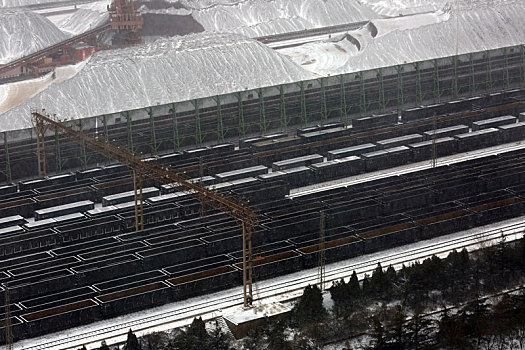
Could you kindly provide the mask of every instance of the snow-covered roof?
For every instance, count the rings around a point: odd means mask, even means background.
[[[0,9],[0,64],[4,64],[16,59],[44,48],[66,39],[68,36],[61,31],[50,21],[41,15],[31,12],[15,9]]]

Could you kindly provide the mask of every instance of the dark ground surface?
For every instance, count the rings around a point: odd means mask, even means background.
[[[142,31],[142,36],[167,36],[184,35],[194,33],[203,32],[205,28],[190,15],[179,15],[159,14],[145,13],[141,16],[144,18],[144,27]],[[161,0],[156,0],[152,1],[142,1],[136,2],[137,9],[143,5],[152,10],[157,10],[173,8],[178,9],[184,9],[184,6],[177,2],[172,3]]]

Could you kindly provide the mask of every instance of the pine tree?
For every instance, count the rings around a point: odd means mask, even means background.
[[[390,344],[394,344],[398,347],[404,347],[405,339],[405,331],[404,326],[406,315],[403,310],[401,306],[398,305],[395,310],[390,319],[388,323],[388,329],[387,340]]]
[[[386,292],[386,287],[387,283],[385,274],[382,267],[380,263],[378,263],[378,265],[374,271],[370,280],[370,288],[372,293],[376,296],[382,297],[385,296]]]
[[[142,350],[140,345],[136,336],[132,331],[133,330],[129,329],[127,336],[126,344],[124,346],[124,350]]]
[[[350,294],[350,298],[357,299],[361,297],[361,291],[358,278],[355,270],[354,270],[348,284],[348,289]]]
[[[407,324],[406,336],[408,348],[418,350],[424,348],[424,345],[429,342],[430,334],[432,332],[431,321],[421,316],[421,309],[416,309],[413,316]]]
[[[362,295],[367,298],[370,297],[371,288],[370,285],[370,278],[366,275],[365,274],[362,284]]]
[[[200,339],[206,338],[207,337],[207,333],[205,328],[205,324],[201,317],[198,317],[193,320],[187,332],[188,337],[189,336],[194,336]]]
[[[323,305],[323,299],[322,294],[319,288],[315,285],[311,286],[307,286],[304,291],[298,303],[294,307],[292,312],[294,320],[300,325],[321,321],[326,315],[326,310]]]
[[[221,329],[219,325],[218,321],[215,321],[215,327],[213,331],[210,335],[209,337],[210,339],[209,344],[210,342],[210,348],[216,350],[226,350],[230,349],[230,341],[226,335]]]
[[[372,343],[374,344],[374,348],[381,348],[385,343],[385,339],[384,328],[380,318],[378,314],[375,314],[372,318],[372,331],[370,335],[372,339]]]

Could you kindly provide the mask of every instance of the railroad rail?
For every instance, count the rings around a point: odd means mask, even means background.
[[[350,277],[354,270],[361,279],[366,274],[372,273],[380,262],[383,267],[391,265],[395,268],[436,255],[443,257],[453,250],[459,250],[464,248],[475,250],[482,246],[497,242],[503,238],[508,242],[519,239],[525,230],[525,223],[515,223],[516,219],[512,219],[511,223],[487,230],[483,232],[472,232],[481,228],[475,228],[467,231],[465,236],[455,237],[445,240],[441,237],[431,240],[435,242],[420,248],[414,248],[400,252],[394,252],[386,256],[374,257],[385,252],[380,252],[369,255],[370,259],[342,267],[335,267],[341,263],[332,264],[327,266],[325,283],[327,283]],[[109,340],[125,336],[130,328],[136,333],[151,331],[157,327],[183,321],[190,322],[194,317],[203,316],[213,319],[225,309],[242,306],[239,300],[241,294],[235,293],[227,296],[216,297],[204,302],[197,302],[188,306],[183,306],[173,310],[116,324],[93,331],[84,332],[41,343],[37,345],[23,346],[23,350],[75,350],[84,344],[99,344],[104,340]],[[278,298],[282,302],[290,301],[299,297],[305,286],[318,282],[317,269],[311,269],[309,273],[302,276],[290,279],[285,282],[260,283],[255,301]],[[22,347],[15,345],[15,349],[22,349]]]
[[[33,63],[47,56],[60,50],[80,42],[84,41],[93,36],[101,34],[111,29],[111,24],[103,24],[88,31],[55,44],[51,46],[31,54],[25,56],[11,62],[7,64],[0,66],[0,75],[6,73],[11,70],[18,68],[27,64]]]

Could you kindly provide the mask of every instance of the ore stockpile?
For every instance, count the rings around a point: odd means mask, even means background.
[[[188,170],[186,175],[218,191],[224,191],[244,201],[262,217],[253,235],[255,263],[254,278],[260,280],[317,266],[320,212],[325,212],[325,256],[328,263],[525,214],[525,150],[516,150],[458,163],[335,189],[315,192],[293,199],[287,197],[289,189],[430,159],[433,143],[438,157],[525,139],[524,89],[506,93],[485,95],[453,102],[405,110],[400,121],[397,114],[376,115],[355,119],[351,128],[338,123],[297,129],[294,134],[277,134],[241,140],[238,148],[229,143],[158,156],[148,160]],[[129,170],[118,163],[39,179],[26,180],[0,187],[0,282],[9,282],[14,339],[27,338],[195,296],[242,285],[241,231],[239,223],[224,214],[207,207],[181,192],[177,185],[161,185],[148,179],[144,184],[145,230],[136,233],[134,228],[133,183]],[[0,342],[5,335],[5,329],[0,329]]]

